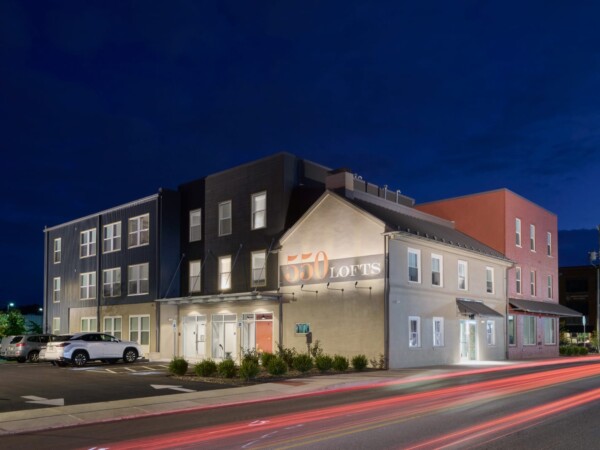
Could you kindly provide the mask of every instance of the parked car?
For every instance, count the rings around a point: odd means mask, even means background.
[[[140,346],[137,342],[119,340],[113,336],[107,334],[96,332],[80,332],[73,334],[56,336],[54,340],[48,343],[43,354],[43,359],[57,365],[62,366],[69,364],[79,367],[84,366],[88,361],[95,360],[99,360],[105,362],[114,363],[121,359],[126,363],[134,363],[142,354],[142,350]]]
[[[10,342],[14,337],[14,335],[10,335],[2,338],[0,342],[0,359],[6,359],[5,356]]]
[[[12,337],[4,353],[4,358],[8,360],[15,360],[21,363],[26,361],[33,362],[38,362],[41,348],[51,341],[54,335],[50,334],[31,334],[29,335],[16,335]]]

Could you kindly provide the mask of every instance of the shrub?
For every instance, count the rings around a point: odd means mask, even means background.
[[[257,365],[259,362],[260,356],[256,350],[252,349],[244,352],[242,358],[242,362],[248,360],[255,362]]]
[[[589,351],[588,351],[587,347],[579,347],[579,355],[587,355]]]
[[[360,354],[353,357],[351,361],[352,365],[353,368],[358,371],[362,371],[366,368],[368,364],[367,357],[364,355]]]
[[[264,368],[268,368],[270,361],[277,357],[273,353],[265,352],[266,353],[262,353],[260,357],[261,364]]]
[[[385,367],[385,359],[383,354],[379,354],[379,355],[378,359],[374,358],[369,360],[370,363],[373,368],[380,369],[384,369]]]
[[[332,368],[333,360],[332,356],[322,354],[315,357],[315,365],[319,371],[324,372],[328,371]]]
[[[320,345],[320,341],[318,340],[316,340],[312,346],[310,348],[310,353],[314,359],[315,358],[323,354],[323,350]]]
[[[313,360],[310,354],[299,354],[294,357],[293,362],[293,368],[303,373],[308,371],[312,369],[313,365]]]
[[[347,370],[349,366],[348,360],[345,356],[335,355],[333,359],[333,364],[332,366],[334,370],[342,372]]]
[[[240,366],[239,371],[239,377],[247,381],[251,379],[256,377],[260,371],[259,363],[253,358],[249,358],[243,360]]]
[[[282,358],[278,356],[274,356],[269,362],[267,368],[269,374],[274,375],[282,375],[286,373],[288,369],[288,365],[286,363]]]
[[[288,369],[293,367],[293,363],[294,359],[297,354],[295,348],[289,349],[284,348],[281,344],[277,344],[278,350],[278,356],[282,358],[284,360],[287,365]]]
[[[184,359],[180,357],[175,357],[170,361],[168,369],[170,373],[181,376],[186,374],[188,367],[188,362]]]
[[[217,365],[217,371],[220,376],[227,378],[232,378],[235,376],[236,370],[235,364],[233,360],[229,359],[225,359]]]
[[[217,372],[217,365],[212,359],[208,359],[202,361],[195,366],[195,372],[197,376],[204,377],[209,377],[214,376]]]

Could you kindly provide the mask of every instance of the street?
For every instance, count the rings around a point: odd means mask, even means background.
[[[109,449],[212,448],[412,448],[416,449],[481,447],[490,448],[566,448],[595,446],[598,440],[598,432],[593,419],[600,411],[600,365],[596,359],[570,359],[568,364],[527,364],[495,368],[454,371],[441,374],[426,370],[408,377],[391,378],[369,385],[351,386],[294,398],[224,407],[200,408],[196,411],[112,422],[3,437],[5,448],[105,448]]]

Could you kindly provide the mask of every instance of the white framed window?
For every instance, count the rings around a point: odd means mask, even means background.
[[[266,226],[266,221],[267,217],[266,212],[267,206],[266,202],[268,193],[264,192],[256,193],[251,195],[251,207],[252,211],[251,218],[251,229],[253,230],[267,227]]]
[[[61,262],[62,252],[62,242],[61,238],[55,238],[53,242],[53,263],[56,264]]]
[[[552,299],[553,297],[553,279],[552,275],[548,275],[547,278],[547,295],[549,299]]]
[[[189,242],[201,241],[201,227],[202,209],[197,209],[189,212]]]
[[[461,290],[468,290],[468,265],[466,261],[459,260],[458,263],[458,289]]]
[[[129,340],[136,342],[142,346],[149,346],[150,342],[150,315],[134,315],[129,317]]]
[[[536,345],[536,320],[535,316],[523,316],[523,345]]]
[[[143,263],[145,264],[132,265],[128,267],[128,295],[141,295],[149,293],[149,263]]]
[[[443,258],[441,255],[433,254],[431,256],[431,265],[432,263],[431,269],[432,279],[431,281],[433,286],[439,286],[439,287],[443,286]]]
[[[433,317],[433,347],[440,347],[444,346],[444,319],[441,317]]]
[[[267,255],[265,249],[260,251],[252,252],[251,257],[251,262],[252,280],[251,284],[253,287],[262,286],[266,286],[266,257]]]
[[[97,330],[97,318],[95,317],[83,317],[81,318],[80,327],[81,325],[80,331],[83,332],[96,332]]]
[[[108,224],[103,227],[103,249],[104,253],[108,253],[117,251],[121,250],[121,221]]]
[[[103,322],[103,332],[113,336],[121,341],[122,338],[122,316],[105,316]]]
[[[495,292],[494,285],[494,269],[490,267],[486,267],[486,292],[489,293],[493,294]]]
[[[121,268],[111,268],[103,271],[103,297],[107,298],[110,297],[117,297],[121,295]]]
[[[420,317],[416,316],[409,316],[408,320],[409,330],[409,347],[416,348],[421,346],[421,341],[420,336],[421,332],[420,327]]]
[[[231,256],[227,256],[219,257],[218,263],[219,271],[219,290],[227,290],[231,288]]]
[[[493,320],[488,320],[486,323],[486,336],[487,344],[488,346],[492,346],[496,345],[495,323]]]
[[[547,232],[547,256],[552,256],[552,236],[551,232]]]
[[[189,292],[192,293],[201,291],[201,261],[199,260],[189,261]]]
[[[421,254],[420,250],[408,248],[408,278],[409,282],[417,283],[421,283],[421,257],[420,259]]]
[[[531,224],[530,227],[530,250],[534,252],[536,251],[535,229],[535,225]]]
[[[516,266],[515,271],[515,283],[516,293],[521,294],[522,292],[522,285],[521,268]]]
[[[544,344],[549,345],[556,345],[556,318],[548,317],[543,317],[544,335]]]
[[[145,214],[143,215],[131,218],[128,221],[128,247],[132,248],[150,244],[149,243],[149,214]]]
[[[95,299],[96,297],[96,272],[88,272],[86,273],[80,273],[80,300]]]
[[[91,229],[80,232],[80,258],[84,258],[94,256],[96,255],[96,229]]]
[[[61,278],[59,277],[54,277],[53,280],[53,303],[57,303],[61,301]]]
[[[220,236],[228,235],[232,233],[232,204],[231,199],[227,201],[218,204],[218,213],[219,227],[218,231]]]
[[[53,317],[52,322],[52,333],[55,334],[60,334],[61,331],[60,326],[60,317]]]
[[[530,295],[532,296],[536,296],[536,271],[532,270],[531,272],[530,270]]]
[[[508,334],[508,342],[509,346],[515,346],[516,344],[516,323],[515,316],[513,315],[509,315],[508,318],[507,332]]]
[[[521,233],[521,221],[518,217],[515,220],[515,242],[517,247],[521,247],[522,246]]]
[[[212,357],[220,359],[231,358],[235,360],[237,353],[238,344],[237,343],[237,314],[212,314],[211,318],[212,326],[212,342],[211,347],[212,353]]]

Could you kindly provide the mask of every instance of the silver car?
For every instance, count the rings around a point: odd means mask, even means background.
[[[119,340],[113,336],[107,334],[96,332],[81,332],[73,334],[56,336],[54,340],[48,343],[43,354],[43,359],[57,365],[62,366],[69,364],[79,367],[84,366],[88,361],[97,360],[110,363],[114,363],[121,359],[126,363],[132,363],[142,356],[142,350],[140,346],[137,342]]]
[[[15,360],[22,363],[26,361],[33,362],[38,362],[40,350],[50,341],[55,337],[51,334],[31,334],[27,335],[14,335],[5,349],[3,357],[8,360]]]
[[[0,342],[0,359],[6,359],[5,356],[8,349],[9,344],[14,337],[14,335],[3,336]]]

